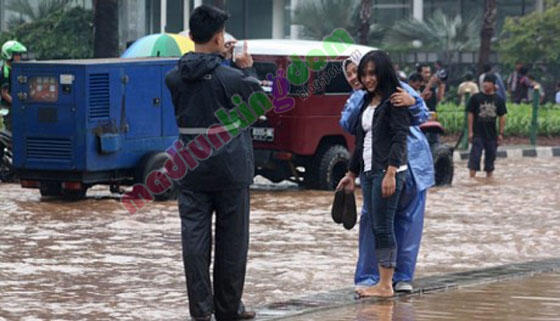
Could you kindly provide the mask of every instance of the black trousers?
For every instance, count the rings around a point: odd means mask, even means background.
[[[209,192],[201,192],[182,189],[178,200],[182,231],[183,260],[184,264],[189,302],[190,313],[193,318],[206,317],[214,312],[217,320],[234,320],[238,312],[242,307],[241,299],[243,291],[246,269],[249,240],[249,187],[244,188]],[[211,284],[209,272],[211,256],[212,236],[211,225],[213,212],[216,212],[215,235],[215,245],[213,279],[213,290]]]
[[[480,137],[473,137],[472,147],[469,156],[468,166],[469,170],[480,171],[480,163],[482,155],[483,149],[485,153],[484,162],[484,171],[489,172],[494,171],[494,163],[496,158],[497,150],[497,139],[484,139]]]

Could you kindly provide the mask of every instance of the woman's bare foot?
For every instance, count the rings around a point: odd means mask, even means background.
[[[377,284],[377,285],[364,289],[360,289],[356,290],[357,295],[358,294],[360,298],[371,297],[390,297],[394,296],[394,294],[392,286],[388,286],[388,287]]]

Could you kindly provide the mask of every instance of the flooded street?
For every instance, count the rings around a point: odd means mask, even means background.
[[[511,280],[490,285],[478,286],[420,296],[413,296],[383,302],[358,304],[353,306],[300,316],[290,319],[294,321],[387,321],[393,320],[414,321],[449,320],[459,321],[482,320],[497,320],[550,321],[559,320],[560,312],[560,273],[551,273],[520,280]]]
[[[176,202],[153,203],[137,214],[131,215],[120,205],[117,195],[111,195],[107,187],[96,187],[89,191],[87,200],[71,203],[53,200],[41,201],[38,190],[22,189],[18,185],[1,184],[0,192],[0,320],[140,320],[186,320],[188,308],[181,255],[180,224]],[[447,273],[547,258],[560,257],[560,159],[499,159],[493,183],[483,179],[469,180],[465,161],[456,163],[454,187],[434,188],[429,192],[422,245],[418,261],[416,277]],[[251,241],[244,299],[251,308],[287,300],[327,290],[351,287],[357,254],[357,228],[347,231],[332,222],[330,213],[333,192],[300,191],[288,184],[276,186],[258,184],[252,192]],[[547,296],[560,298],[559,275],[555,274],[526,282],[552,282],[555,286],[549,294],[527,294],[520,290],[502,297],[500,291],[510,290],[511,286],[491,288],[483,293],[489,300],[478,305],[483,309],[490,303],[505,309],[510,305],[525,303],[529,314],[532,309],[555,309],[558,316],[558,299],[544,303],[511,297]],[[407,302],[396,302],[392,311],[402,310],[399,306],[412,305],[418,320],[433,320],[421,311],[439,311],[448,299],[467,310],[478,303],[460,302],[469,297],[479,297],[478,288],[456,290],[452,296],[442,292],[435,301],[426,297],[413,297]],[[478,319],[477,314],[465,315],[464,320]],[[354,321],[359,312],[349,312]],[[538,320],[552,320],[545,314]],[[450,315],[439,315],[445,320]],[[367,317],[359,320],[375,320]]]

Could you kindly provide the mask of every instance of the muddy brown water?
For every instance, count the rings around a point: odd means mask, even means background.
[[[293,321],[389,321],[396,320],[411,321],[452,320],[458,321],[485,320],[554,321],[560,320],[560,273],[551,273],[534,276],[526,279],[510,280],[493,284],[476,286],[438,293],[418,295],[376,303],[366,303],[288,318]]]
[[[116,195],[111,195],[106,187],[96,187],[88,192],[88,200],[71,203],[41,199],[37,190],[22,189],[17,185],[1,184],[0,192],[0,319],[13,320],[115,320],[183,320],[189,314],[181,258],[180,227],[176,202],[155,203],[139,213],[130,216],[120,204]],[[457,163],[453,188],[435,188],[429,191],[424,234],[417,269],[417,277],[560,256],[560,159],[535,159],[509,160],[498,160],[494,181],[468,179],[464,161]],[[331,222],[330,214],[331,192],[301,191],[288,184],[271,186],[260,182],[252,192],[251,243],[244,300],[250,307],[283,301],[327,290],[352,286],[357,244],[357,229],[347,231]]]

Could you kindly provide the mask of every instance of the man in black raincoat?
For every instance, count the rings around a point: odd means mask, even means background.
[[[254,318],[256,313],[246,310],[241,300],[245,278],[249,237],[249,187],[254,177],[254,161],[252,141],[249,132],[240,127],[237,135],[231,133],[231,139],[217,149],[215,144],[208,158],[203,155],[198,161],[197,167],[190,170],[180,182],[179,207],[182,229],[182,246],[190,313],[194,320],[210,320],[213,312],[218,320],[237,320]],[[262,91],[258,81],[249,75],[245,67],[252,65],[252,60],[246,52],[236,60],[237,69],[226,65],[219,53],[224,52],[225,21],[230,17],[224,12],[214,7],[203,5],[194,10],[189,20],[190,35],[195,43],[195,52],[188,53],[181,58],[177,66],[166,75],[166,83],[172,95],[181,143],[187,145],[203,135],[208,135],[208,128],[220,123],[214,113],[221,108],[230,111],[235,107],[231,97],[238,94],[245,103],[253,92]],[[211,284],[209,272],[212,241],[211,225],[213,212],[216,212],[213,289]],[[201,147],[194,155],[209,151]],[[240,122],[232,122],[233,127]]]

